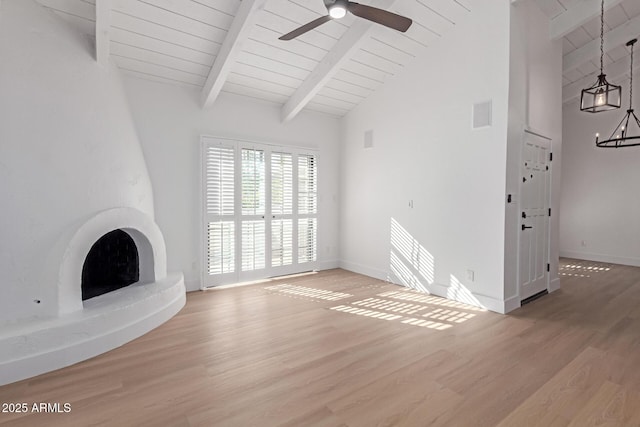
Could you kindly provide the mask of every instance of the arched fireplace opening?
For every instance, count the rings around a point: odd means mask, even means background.
[[[138,249],[134,240],[127,232],[118,229],[104,235],[94,243],[87,255],[82,268],[82,280],[81,285],[83,301],[130,285],[140,280],[140,263]]]

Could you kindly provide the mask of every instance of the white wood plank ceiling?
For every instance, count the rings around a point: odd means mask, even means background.
[[[391,76],[398,74],[416,56],[423,55],[429,46],[455,27],[456,22],[472,11],[473,0],[369,0],[365,2],[412,18],[414,23],[407,33],[403,34],[349,15],[341,20],[334,20],[292,41],[279,41],[279,36],[326,13],[322,0],[151,0],[97,0],[108,13],[97,26],[109,32],[104,49],[123,72],[145,79],[199,88],[203,91],[203,105],[215,101],[218,91],[229,92],[281,104],[284,120],[292,119],[302,108],[342,116],[375,91]],[[591,84],[599,72],[599,0],[535,0],[550,20],[550,38],[563,38],[563,98],[566,103],[578,96],[582,87]],[[610,81],[615,82],[628,78],[628,52],[624,45],[632,35],[640,36],[640,0],[605,0],[605,70]],[[37,0],[92,38],[96,35],[96,0]]]
[[[362,0],[367,4],[384,8],[411,18],[415,21],[407,33],[403,34],[378,25],[366,25],[366,21],[350,15],[340,20],[334,20],[292,41],[279,41],[278,37],[301,25],[327,13],[322,0],[263,0],[264,5],[253,12],[251,27],[244,35],[241,46],[222,47],[226,39],[239,34],[231,27],[241,11],[241,0],[97,0],[110,2],[109,31],[109,50],[111,59],[125,72],[146,79],[210,90],[207,80],[218,57],[232,49],[237,50],[227,59],[233,62],[223,74],[224,83],[221,90],[273,102],[288,107],[288,119],[303,108],[340,116],[344,115],[383,84],[387,78],[399,73],[415,57],[422,54],[429,45],[454,28],[456,22],[471,11],[471,0]],[[50,9],[91,37],[95,37],[96,19],[96,0],[37,0],[44,6]],[[342,48],[339,62],[334,58]],[[255,0],[243,0],[249,4]]]

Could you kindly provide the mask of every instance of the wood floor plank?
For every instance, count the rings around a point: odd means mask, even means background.
[[[636,426],[640,425],[640,413],[638,413],[636,407],[640,399],[640,395],[633,392],[629,393],[623,387],[609,381],[605,381],[594,396],[587,403],[572,421],[568,427],[591,427]]]
[[[454,365],[458,365],[463,361],[452,356],[444,361],[441,354],[433,354],[408,365],[404,366],[384,376],[378,378],[366,385],[350,393],[338,396],[327,405],[334,413],[338,417],[351,426],[394,425],[402,423],[417,409],[423,411],[428,409],[432,416],[437,416],[439,410],[444,411],[446,406],[441,405],[441,399],[446,400],[448,405],[452,405],[463,399],[456,393],[429,379],[429,374],[434,375],[433,365],[435,365],[444,370],[451,369]]]
[[[452,301],[410,291],[382,281],[340,270],[276,279],[248,286],[188,294],[186,307],[167,323],[126,345],[76,365],[0,388],[0,402],[70,402],[72,413],[0,413],[0,426],[149,426],[192,427],[196,426],[325,427],[388,426],[513,427],[640,426],[640,283],[640,268],[566,259],[560,265],[561,289],[504,316]]]
[[[553,419],[560,415],[569,421],[581,410],[583,405],[590,400],[610,374],[609,370],[615,362],[610,360],[608,355],[604,351],[589,347],[583,351],[571,362],[550,380],[541,387],[498,425],[501,426],[510,426],[517,422],[524,426],[546,426]]]

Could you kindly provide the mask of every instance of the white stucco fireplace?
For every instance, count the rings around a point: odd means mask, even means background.
[[[60,264],[50,277],[57,277],[56,289],[57,297],[49,314],[5,323],[0,329],[0,385],[5,384],[72,364],[111,350],[145,333],[166,321],[182,308],[185,302],[185,289],[181,274],[167,275],[165,245],[160,231],[154,221],[141,211],[131,208],[115,208],[103,211],[93,216],[68,236],[64,236],[57,246]],[[131,237],[138,251],[140,273],[138,282],[82,301],[81,278],[86,258],[93,244],[106,234],[118,229]],[[35,299],[33,305],[41,305],[44,301]]]
[[[185,304],[185,288],[182,273],[168,274],[165,241],[155,221],[153,191],[144,155],[117,68],[100,66],[94,61],[92,44],[81,34],[77,33],[52,12],[30,0],[3,0],[0,4],[0,162],[0,379],[0,385],[16,381],[66,366],[115,348],[155,328],[177,313]],[[87,277],[100,282],[97,289],[82,293]],[[121,237],[106,243],[95,255],[95,247],[114,232]],[[134,264],[122,267],[126,277],[122,280],[119,269],[130,258]],[[124,241],[128,255],[116,246]],[[88,255],[94,267],[88,268]]]
[[[137,250],[139,262],[139,279],[136,284],[143,285],[152,283],[166,278],[166,251],[161,232],[153,220],[141,211],[131,208],[116,208],[103,211],[93,216],[76,230],[66,244],[61,259],[57,283],[58,295],[59,313],[68,313],[80,310],[91,305],[94,298],[100,298],[103,294],[84,301],[78,279],[83,276],[87,258],[93,245],[106,235],[118,230],[123,232],[131,238]],[[112,292],[126,293],[127,289],[122,288]]]

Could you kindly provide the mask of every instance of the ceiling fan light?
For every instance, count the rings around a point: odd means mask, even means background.
[[[339,19],[343,18],[346,14],[347,11],[346,6],[340,3],[335,3],[328,8],[329,14],[331,17],[335,19]]]

